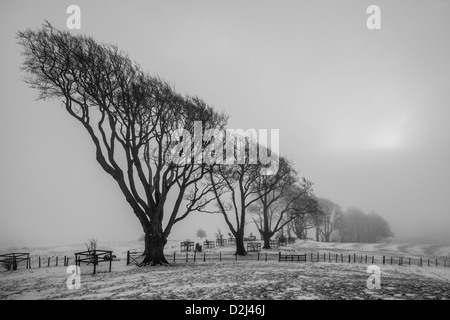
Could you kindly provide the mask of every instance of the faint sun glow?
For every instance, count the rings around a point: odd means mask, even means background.
[[[400,147],[402,142],[402,136],[399,130],[393,129],[386,129],[379,131],[368,137],[369,142],[369,146],[373,149],[394,149]]]

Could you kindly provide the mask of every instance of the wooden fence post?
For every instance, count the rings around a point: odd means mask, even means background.
[[[428,259],[428,266],[430,266],[430,259]]]
[[[383,266],[385,263],[385,256],[383,256]]]
[[[335,261],[337,264],[338,260],[338,256],[339,255],[335,254]]]
[[[422,256],[420,259],[420,266],[422,266]]]
[[[259,261],[260,253],[258,250],[257,257],[257,261]]]
[[[94,266],[93,273],[95,276],[96,272],[96,266],[98,262],[98,257],[96,253],[96,250],[94,250]]]
[[[58,256],[56,256],[56,268],[58,265]]]
[[[221,256],[221,250],[219,253],[219,260],[222,261]]]
[[[317,262],[320,262],[320,259],[319,252],[317,252]]]
[[[372,264],[374,264],[374,256],[372,256]]]
[[[206,260],[206,253],[204,252],[203,262],[207,261]]]
[[[188,253],[186,251],[186,264],[188,261]]]
[[[196,261],[196,251],[194,251],[194,264]]]
[[[311,253],[311,262],[313,262],[313,253]]]
[[[351,263],[351,255],[349,254],[348,262]]]
[[[391,266],[393,263],[393,257],[391,255]]]
[[[341,252],[341,261],[343,264],[343,254]]]
[[[48,261],[48,267],[50,267],[50,260],[51,258],[49,256]]]
[[[39,268],[41,268],[41,257],[39,255]]]
[[[130,250],[127,251],[127,256],[126,265],[129,265],[130,261]]]
[[[354,259],[353,261],[355,264],[356,260],[356,253],[354,253]]]

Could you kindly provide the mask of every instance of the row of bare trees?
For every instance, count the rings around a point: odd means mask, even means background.
[[[314,233],[316,241],[321,241],[329,242],[333,233],[339,228],[343,214],[340,206],[330,200],[323,198],[313,198],[316,206],[306,214],[295,219],[287,224],[287,231],[288,237],[292,237],[293,233],[298,239],[304,239],[308,238],[308,232]]]
[[[208,204],[205,195],[212,189],[207,186],[200,188],[199,183],[213,168],[203,163],[190,163],[178,165],[171,161],[175,144],[174,131],[183,128],[193,134],[195,121],[201,121],[204,129],[222,129],[226,124],[227,116],[217,112],[198,97],[184,96],[174,91],[171,85],[160,78],[149,75],[115,46],[98,43],[90,37],[57,30],[47,21],[40,30],[18,32],[18,40],[23,49],[23,68],[27,76],[25,80],[29,85],[39,91],[39,99],[55,99],[61,101],[66,111],[85,129],[95,148],[96,159],[102,169],[114,179],[142,226],[145,236],[145,257],[143,264],[158,264],[167,263],[163,251],[173,225],[182,220],[191,212]],[[175,195],[175,202],[167,201],[170,193]]]
[[[387,240],[394,236],[387,221],[386,221],[379,215],[373,212],[368,214],[358,208],[352,207],[347,210],[340,220],[338,227],[340,242],[354,242],[373,243]]]
[[[261,154],[274,156],[270,149],[255,142],[252,138],[239,135],[222,136],[210,133],[223,132],[229,116],[215,110],[200,98],[177,93],[171,85],[162,79],[146,73],[124,53],[115,46],[97,43],[93,38],[55,29],[47,21],[41,28],[35,31],[28,29],[17,34],[18,41],[23,49],[25,80],[31,87],[38,90],[40,99],[55,99],[61,102],[68,113],[84,128],[95,148],[96,160],[104,171],[114,179],[143,229],[145,241],[145,258],[142,264],[165,264],[164,247],[174,224],[186,218],[190,212],[198,211],[221,214],[236,240],[236,254],[245,255],[244,238],[245,227],[251,214],[264,240],[264,248],[270,248],[270,238],[284,228],[302,238],[306,236],[305,232],[313,226],[328,240],[336,225],[335,217],[338,213],[331,202],[313,197],[311,181],[299,177],[290,160],[278,155],[275,174],[268,175],[261,172],[275,164],[261,161]],[[225,138],[234,140],[232,155],[234,160],[244,151],[245,157],[239,161],[223,161]],[[216,159],[212,161],[198,161],[199,157]],[[184,159],[183,163],[173,161],[174,157]],[[189,136],[179,134],[181,127]],[[250,156],[256,154],[256,161]],[[201,139],[197,137],[201,129]]]
[[[390,228],[389,224],[379,215],[373,212],[368,214],[358,208],[352,207],[344,211],[339,205],[325,198],[316,198],[317,204],[314,210],[309,210],[306,214],[296,217],[287,224],[287,234],[291,239],[292,235],[299,239],[307,239],[309,232],[313,233],[316,241],[321,241],[328,242],[332,241],[349,242],[361,242],[372,243],[389,240],[394,235]]]

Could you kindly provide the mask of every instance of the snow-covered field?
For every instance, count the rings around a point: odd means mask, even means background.
[[[64,266],[0,271],[0,299],[259,299],[395,299],[450,299],[450,268],[410,265],[379,265],[381,269],[381,289],[368,290],[366,281],[370,275],[367,271],[368,264],[341,262],[277,262],[277,250],[268,251],[268,261],[264,261],[265,249],[261,253],[259,262],[256,253],[252,253],[245,259],[239,257],[237,262],[232,259],[233,247],[206,250],[206,262],[203,262],[203,255],[198,255],[195,264],[191,253],[188,264],[183,261],[184,253],[179,252],[179,241],[169,241],[166,251],[169,262],[175,251],[177,255],[177,262],[161,267],[146,267],[140,268],[133,265],[127,266],[125,259],[127,250],[143,249],[143,242],[129,242],[100,244],[100,248],[113,250],[119,260],[113,262],[111,273],[104,272],[106,268],[100,268],[101,272],[92,276],[92,268],[82,267],[80,289],[68,289],[66,283],[70,275]],[[281,248],[282,251],[299,253],[351,253],[383,256],[390,256],[444,258],[450,259],[450,247],[431,245],[393,244],[361,244],[317,243],[313,241],[298,241],[295,245]],[[54,255],[69,256],[75,252],[85,250],[82,244],[77,246],[53,247],[27,249],[33,255],[50,256]],[[220,251],[223,261],[218,261]]]

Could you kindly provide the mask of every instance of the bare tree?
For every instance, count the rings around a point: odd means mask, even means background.
[[[199,237],[201,239],[205,237],[206,237],[206,233],[203,229],[199,228],[197,231],[197,237]]]
[[[210,172],[209,179],[214,191],[218,210],[214,211],[222,214],[228,226],[230,231],[236,239],[236,255],[247,255],[244,245],[244,232],[246,224],[246,215],[248,207],[258,200],[262,195],[259,191],[256,181],[260,175],[264,165],[257,159],[252,160],[250,156],[250,149],[254,142],[252,139],[237,135],[226,137],[234,141],[233,146],[234,153],[231,158],[232,162],[215,166],[214,170]],[[238,155],[239,151],[246,154],[238,162]],[[262,147],[255,144],[260,152]]]
[[[220,228],[216,229],[218,230],[216,234],[215,233],[216,239],[222,240],[221,241],[224,239],[224,235],[221,231]]]
[[[212,167],[194,160],[195,156],[189,157],[188,146],[178,151],[189,160],[181,165],[173,162],[173,149],[182,142],[174,133],[181,127],[193,134],[195,121],[201,121],[203,130],[223,127],[227,119],[223,114],[219,114],[198,97],[188,97],[177,94],[169,84],[159,78],[148,75],[115,46],[100,44],[90,37],[75,35],[55,29],[47,22],[41,29],[18,32],[18,40],[23,49],[23,69],[27,74],[26,82],[38,90],[40,99],[56,99],[62,102],[67,112],[83,126],[95,147],[96,159],[104,171],[114,179],[142,226],[145,236],[145,248],[143,264],[163,264],[168,262],[164,256],[164,247],[173,225],[184,218],[191,212],[205,206],[208,202],[204,197],[213,190],[201,181]],[[170,192],[176,199],[173,204],[167,202]],[[186,208],[182,209],[183,200],[187,201]]]
[[[92,251],[96,250],[98,242],[97,239],[93,238],[92,239],[88,239],[88,241],[85,245],[88,251]]]
[[[320,221],[320,217],[318,217],[321,213],[318,208],[317,200],[313,197],[300,197],[296,202],[296,209],[302,213],[297,215],[290,225],[291,227],[291,231],[296,235],[298,239],[307,239],[308,230],[316,228],[318,221]]]
[[[311,196],[312,192],[312,183],[304,178],[299,183],[296,171],[293,168],[293,164],[283,157],[280,157],[278,173],[271,176],[259,176],[256,182],[260,197],[258,202],[251,207],[251,211],[255,214],[254,220],[264,241],[263,249],[270,249],[270,241],[271,237],[286,226],[290,222],[300,215],[304,214],[304,210],[300,210],[296,201],[302,197],[306,198]],[[305,200],[304,204],[314,204]]]
[[[320,210],[322,214],[322,218],[320,220],[319,230],[323,237],[325,242],[330,242],[330,236],[332,232],[338,229],[340,222],[342,218],[342,212],[340,206],[327,199],[323,198],[319,198],[318,201],[319,210]]]

